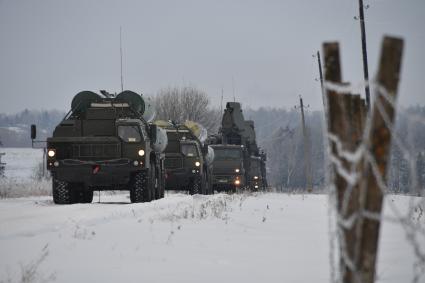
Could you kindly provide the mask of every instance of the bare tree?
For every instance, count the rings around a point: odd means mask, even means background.
[[[221,114],[218,110],[211,107],[208,95],[203,91],[191,86],[186,86],[182,87],[170,87],[160,90],[156,96],[155,101],[157,113],[157,119],[168,120],[173,120],[179,122],[184,122],[188,120],[194,121],[199,123],[206,128],[209,133],[214,133],[218,130]]]

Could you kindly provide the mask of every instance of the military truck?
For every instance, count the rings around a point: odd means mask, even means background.
[[[255,131],[254,122],[250,120],[245,120],[242,111],[240,103],[236,102],[228,102],[224,111],[222,119],[222,124],[218,134],[210,137],[209,142],[213,144],[225,146],[230,145],[236,145],[242,148],[242,154],[240,158],[241,167],[244,168],[243,182],[240,186],[241,188],[245,187],[254,190],[265,187],[267,183],[265,163],[266,157],[257,145]],[[226,166],[228,161],[223,160],[223,161],[214,164],[213,172],[222,172],[227,170],[232,166]],[[228,174],[234,174],[234,172],[228,171]],[[218,150],[217,146],[214,146],[214,150]],[[214,173],[214,179],[216,179]]]
[[[115,95],[102,91],[102,96],[90,91],[82,91],[73,98],[70,111],[54,130],[53,136],[47,139],[47,169],[51,172],[52,182],[53,199],[55,204],[88,203],[92,202],[94,190],[129,190],[131,202],[146,202],[164,197],[164,150],[167,145],[167,137],[166,132],[150,122],[153,118],[153,105],[139,94],[128,90]],[[31,131],[32,140],[36,138],[36,126],[32,124]]]
[[[238,188],[242,188],[246,186],[246,178],[247,172],[244,161],[245,149],[242,145],[215,144],[210,146],[214,149],[213,175],[212,181],[213,189],[220,192],[235,192]]]
[[[262,160],[260,156],[251,156],[250,167],[250,172],[248,175],[250,178],[248,186],[254,190],[264,190],[267,186],[267,185],[264,173],[262,171]]]
[[[212,171],[213,149],[203,144],[206,136],[206,131],[197,123],[189,121],[181,124],[174,121],[156,121],[155,123],[166,131],[168,140],[168,144],[165,150],[165,190],[182,190],[187,191],[191,194],[213,194],[213,189],[211,185],[212,175]]]

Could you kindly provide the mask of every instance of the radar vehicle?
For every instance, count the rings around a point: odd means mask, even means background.
[[[47,168],[50,172],[52,177],[52,185],[53,199],[55,204],[91,203],[93,198],[93,191],[110,190],[129,190],[131,202],[146,202],[164,197],[164,150],[167,145],[167,136],[164,130],[151,123],[154,115],[153,105],[149,100],[134,92],[126,90],[116,95],[101,91],[102,95],[89,91],[82,91],[73,98],[70,111],[54,130],[53,136],[47,139]],[[36,126],[32,124],[31,131],[32,140],[36,139]]]

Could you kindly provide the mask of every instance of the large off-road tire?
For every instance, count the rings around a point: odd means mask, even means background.
[[[72,194],[73,202],[84,203],[91,203],[93,200],[93,190],[90,188],[86,188],[85,189],[84,184],[73,183],[75,184],[72,184]]]
[[[196,176],[193,180],[190,187],[189,192],[191,195],[198,194],[201,192],[202,186],[202,180],[200,176]]]
[[[206,195],[208,194],[208,186],[206,176],[205,170],[202,174],[201,185],[201,189],[200,193]]]
[[[52,190],[53,200],[55,204],[71,204],[75,202],[74,196],[71,184],[67,182],[59,180],[53,177],[52,182]]]
[[[229,194],[235,194],[237,192],[238,188],[234,185],[229,185],[227,192]]]
[[[150,199],[149,189],[147,185],[146,174],[145,172],[140,172],[135,174],[132,178],[130,182],[129,188],[130,192],[130,199],[132,203],[146,202],[151,200]]]
[[[208,193],[209,195],[213,195],[214,193],[214,188],[212,180],[211,172],[210,171],[207,175],[207,181]]]
[[[93,199],[93,191],[88,189],[86,189],[79,192],[80,193],[78,202],[83,203],[92,203]]]
[[[158,192],[158,199],[164,198],[165,192],[165,180],[164,171],[161,165],[160,170],[158,176],[158,187],[159,185]]]
[[[157,198],[157,189],[158,184],[157,180],[155,163],[151,161],[151,165],[149,171],[148,185],[149,191],[149,201],[154,200]]]

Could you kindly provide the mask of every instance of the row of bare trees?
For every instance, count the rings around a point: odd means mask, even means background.
[[[170,87],[162,89],[156,95],[155,99],[157,114],[157,119],[166,120],[171,120],[182,123],[188,120],[197,122],[206,128],[209,133],[216,133],[220,124],[221,115],[220,111],[211,107],[211,102],[206,92],[192,86],[184,86],[182,87]]]

